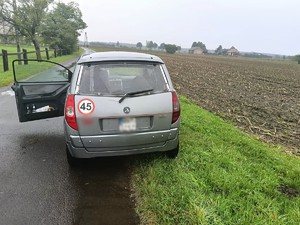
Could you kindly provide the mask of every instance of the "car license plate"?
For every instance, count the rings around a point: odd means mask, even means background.
[[[122,131],[135,131],[136,129],[136,118],[131,118],[127,117],[125,118],[120,118],[119,121],[119,130]]]

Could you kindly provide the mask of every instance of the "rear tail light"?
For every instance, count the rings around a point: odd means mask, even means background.
[[[172,123],[176,122],[180,116],[180,107],[179,100],[175,91],[173,91],[172,94],[172,102],[173,108],[172,119]]]
[[[71,95],[68,95],[65,106],[65,119],[68,125],[72,128],[76,130],[78,130],[77,121],[76,122],[75,105],[75,95],[69,94]]]

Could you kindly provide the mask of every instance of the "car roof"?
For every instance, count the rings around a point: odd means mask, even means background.
[[[107,52],[97,52],[82,56],[77,63],[80,64],[93,62],[118,61],[134,61],[162,63],[165,63],[158,57],[153,55],[142,53],[133,52],[117,51],[109,51]]]

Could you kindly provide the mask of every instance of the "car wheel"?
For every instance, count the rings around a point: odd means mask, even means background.
[[[77,167],[81,164],[81,160],[72,156],[69,151],[66,145],[66,150],[67,160],[70,167]]]
[[[168,151],[166,152],[166,156],[171,159],[175,159],[177,156],[179,152],[179,143],[176,148]]]

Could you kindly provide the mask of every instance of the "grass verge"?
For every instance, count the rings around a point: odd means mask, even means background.
[[[155,155],[150,155],[137,162],[134,171],[134,186],[137,198],[137,211],[143,224],[285,224],[300,224],[300,200],[298,196],[300,188],[300,163],[299,158],[285,153],[279,148],[271,147],[240,131],[227,122],[191,103],[182,96],[181,100],[182,114],[181,118],[182,124],[180,137],[181,147],[180,155],[175,161]]]
[[[6,72],[0,72],[0,87],[3,86],[9,85],[13,83],[13,75],[12,66],[11,62],[15,59],[17,59],[17,56],[9,56],[9,66],[10,70]],[[50,62],[51,61],[59,63],[62,63],[75,58],[76,57],[82,54],[84,50],[82,49],[80,49],[80,50],[70,55],[65,55],[60,57],[54,58],[50,58]],[[41,71],[37,68],[32,68],[29,64],[28,66],[27,64],[26,69],[23,70],[19,77],[20,79],[22,78],[23,79],[32,75],[32,74]],[[0,60],[1,63],[0,64],[2,70],[2,60]]]

